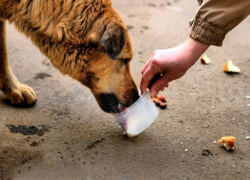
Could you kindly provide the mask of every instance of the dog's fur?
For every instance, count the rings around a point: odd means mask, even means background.
[[[52,64],[64,74],[67,74],[89,88],[92,92],[101,108],[107,112],[118,112],[118,103],[128,107],[138,99],[138,94],[136,86],[131,76],[129,65],[132,55],[132,51],[130,39],[125,24],[111,5],[111,0],[55,0],[51,1],[43,0],[0,0],[0,88],[4,93],[7,98],[11,100],[12,104],[16,104],[25,103],[30,105],[35,103],[36,99],[35,92],[28,86],[20,83],[12,72],[8,62],[6,43],[5,26],[7,20],[15,25],[19,31],[23,32],[40,50],[44,54],[50,59]]]

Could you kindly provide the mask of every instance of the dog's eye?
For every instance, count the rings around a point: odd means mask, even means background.
[[[129,62],[131,60],[128,58],[124,58],[123,61],[123,62],[126,66]]]

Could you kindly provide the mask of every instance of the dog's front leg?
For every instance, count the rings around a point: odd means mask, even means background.
[[[20,83],[15,76],[12,71],[9,64],[8,59],[7,53],[6,38],[6,32],[5,34],[6,29],[5,25],[6,21],[0,18],[0,88],[4,93],[5,96],[9,99],[10,99],[12,104],[22,104],[33,105],[36,101],[36,96],[33,90],[33,89],[26,85]]]

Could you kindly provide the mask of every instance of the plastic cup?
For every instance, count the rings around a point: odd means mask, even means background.
[[[148,91],[146,91],[135,103],[124,111],[115,116],[120,125],[129,137],[131,137],[135,136],[139,134],[148,128],[156,119],[159,113],[159,112],[156,107],[152,100]]]

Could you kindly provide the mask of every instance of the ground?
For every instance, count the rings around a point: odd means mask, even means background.
[[[140,180],[144,179],[155,180],[197,180],[231,179],[244,180],[250,179],[250,140],[246,140],[246,136],[250,136],[250,98],[250,86],[249,82],[250,76],[250,36],[249,32],[250,24],[250,19],[248,18],[228,34],[222,47],[211,47],[206,53],[211,59],[211,65],[203,65],[198,61],[186,74],[183,78],[173,82],[161,94],[167,97],[168,103],[168,108],[160,111],[158,118],[149,128],[137,137],[129,138],[125,136],[112,115],[102,112],[89,90],[70,78],[59,73],[28,39],[15,30],[14,26],[8,24],[8,51],[10,63],[15,74],[20,81],[30,86],[35,90],[38,97],[38,103],[32,108],[16,108],[11,106],[0,92],[0,179],[29,180],[52,180],[56,179],[65,180],[90,180],[94,179],[121,180]],[[193,0],[180,1],[176,0],[160,0],[156,1],[142,0],[113,0],[113,4],[124,20],[128,27],[132,42],[134,55],[131,65],[131,69],[135,82],[139,86],[141,76],[140,72],[143,66],[155,49],[168,48],[175,46],[183,42],[187,38],[189,27],[189,20],[193,17],[198,6],[197,2]],[[231,151],[226,150],[214,142],[226,135],[236,136],[235,150]],[[229,75],[223,72],[224,65],[230,58],[241,70],[240,75]],[[22,129],[22,133],[16,132]]]

